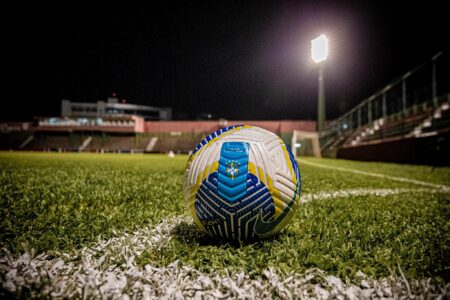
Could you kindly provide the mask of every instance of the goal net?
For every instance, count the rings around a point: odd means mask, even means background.
[[[321,157],[320,145],[319,143],[318,134],[313,132],[309,132],[301,131],[294,130],[292,136],[291,149],[294,157],[303,156],[308,156]]]

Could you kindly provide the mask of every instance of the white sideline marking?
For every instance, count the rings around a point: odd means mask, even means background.
[[[389,179],[401,182],[406,182],[415,184],[425,186],[441,189],[446,191],[450,191],[450,187],[445,185],[436,184],[424,181],[417,180],[406,178],[388,175],[357,170],[353,169],[349,169],[341,167],[332,166],[320,164],[303,160],[298,161],[303,164],[309,165],[321,168],[336,170],[369,176],[382,178]]]
[[[158,268],[148,265],[141,267],[134,260],[146,250],[161,251],[173,236],[173,230],[180,225],[192,225],[192,220],[186,216],[176,216],[167,219],[155,226],[148,226],[132,233],[124,233],[108,240],[99,241],[96,245],[69,253],[43,253],[36,256],[33,252],[24,254],[16,259],[7,249],[0,249],[0,272],[4,277],[3,288],[13,293],[17,293],[19,289],[32,289],[39,285],[43,288],[34,297],[78,298],[147,299],[166,298],[246,298],[251,299],[272,298],[274,294],[285,299],[298,298],[313,299],[342,298],[357,299],[379,297],[409,297],[411,288],[417,293],[434,297],[444,295],[450,288],[450,284],[438,286],[426,278],[408,283],[404,278],[387,278],[380,280],[370,279],[360,272],[361,283],[357,285],[345,283],[338,277],[330,276],[318,269],[312,269],[303,274],[287,274],[271,268],[265,271],[263,276],[255,278],[243,272],[228,275],[210,274],[201,272],[189,266],[181,266],[178,260],[164,267]],[[417,191],[441,191],[426,189],[385,189],[363,190],[358,189],[343,191],[303,195],[303,202],[358,195],[374,194],[382,197],[393,194]]]
[[[185,216],[177,216],[163,221],[156,226],[145,227],[131,234],[127,233],[117,237],[102,241],[90,248],[84,248],[73,253],[59,253],[55,259],[50,259],[48,253],[43,253],[36,256],[32,253],[25,253],[15,260],[6,249],[1,249],[0,272],[6,274],[3,287],[12,292],[16,292],[18,287],[32,288],[37,285],[44,284],[43,294],[53,297],[70,298],[80,298],[84,295],[95,298],[117,298],[123,295],[127,289],[138,292],[145,298],[158,296],[151,290],[160,286],[165,293],[175,293],[174,284],[176,284],[175,278],[166,282],[164,277],[169,273],[173,272],[172,276],[176,276],[182,271],[176,263],[160,269],[148,265],[143,269],[136,264],[135,258],[140,256],[147,249],[158,249],[172,238],[172,232],[176,226],[189,219]]]
[[[355,189],[338,191],[326,192],[320,192],[315,194],[311,194],[301,195],[300,199],[300,203],[305,203],[313,201],[330,199],[333,198],[342,198],[352,196],[362,196],[373,195],[383,197],[390,195],[404,193],[420,192],[437,193],[450,193],[450,190],[444,190],[420,188],[416,189],[402,189],[398,188],[396,189]]]

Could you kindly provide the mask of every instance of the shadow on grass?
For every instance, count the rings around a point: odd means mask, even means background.
[[[265,247],[268,242],[276,241],[280,239],[280,234],[273,236],[268,238],[262,239],[255,238],[247,240],[230,240],[222,238],[218,236],[212,236],[200,230],[195,223],[182,222],[173,229],[172,234],[179,242],[190,245],[211,246],[229,246],[235,248],[251,245],[255,247]]]

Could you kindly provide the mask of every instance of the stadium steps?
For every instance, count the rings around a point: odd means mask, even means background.
[[[112,136],[109,138],[109,142],[106,148],[106,149],[110,151],[125,152],[131,152],[131,150],[135,148],[134,145],[134,136],[130,136],[120,137]]]
[[[178,141],[176,137],[167,137],[165,138],[159,138],[159,142],[155,145],[154,151],[157,152],[161,152],[165,153],[177,149]]]
[[[151,152],[153,151],[158,140],[158,137],[152,137],[147,144],[147,146],[145,148],[145,152]]]
[[[29,143],[34,139],[34,136],[29,136],[19,147],[19,149],[22,149]]]
[[[78,150],[80,151],[84,151],[91,142],[92,141],[92,137],[90,136],[88,137],[84,140],[82,144],[79,148]]]
[[[432,133],[438,134],[438,133],[450,130],[450,102],[445,102],[440,105],[433,113],[432,115],[428,117],[422,122],[417,126],[414,129],[409,135],[412,136],[419,137],[425,135],[429,136]]]
[[[345,146],[353,146],[366,143],[388,139],[396,138],[407,137],[416,129],[419,124],[428,118],[433,112],[432,108],[424,111],[413,114],[404,118],[389,121],[386,119],[381,119],[374,121],[372,125],[363,127],[351,134],[347,140],[340,145]]]
[[[176,153],[188,153],[194,149],[197,145],[205,136],[205,134],[199,133],[180,133],[176,134],[170,133],[159,133],[155,136],[157,137],[157,142],[153,148],[152,152],[161,153],[168,153],[169,151],[173,151]]]
[[[79,147],[78,145],[74,143],[70,136],[62,136],[40,135],[39,134],[34,136],[34,138],[23,147],[22,150],[45,151],[77,151]]]
[[[142,134],[144,135],[136,135],[134,138],[134,143],[132,151],[135,152],[145,152],[147,147],[151,142],[154,137],[147,134]],[[157,139],[156,138],[155,145],[157,141]]]
[[[85,151],[104,151],[107,146],[108,142],[108,138],[107,136],[97,135],[93,135],[90,143],[85,149]]]
[[[0,132],[0,149],[5,150],[15,150],[20,149],[20,146],[30,137],[30,133],[14,132]]]
[[[330,144],[329,148],[338,147],[348,147],[394,140],[404,138],[425,137],[433,135],[438,135],[442,133],[450,131],[450,102],[446,101],[439,105],[436,109],[430,108],[424,110],[420,112],[413,113],[403,117],[398,116],[394,118],[379,119],[373,122],[372,125],[353,130],[351,134],[347,136],[346,140],[342,143],[343,136],[338,137]]]

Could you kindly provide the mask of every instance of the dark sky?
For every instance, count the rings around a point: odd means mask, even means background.
[[[110,1],[96,7],[91,3],[60,1],[50,4],[37,0],[35,4],[17,4],[13,7],[3,7],[3,26],[4,72],[7,76],[3,105],[9,108],[0,110],[0,120],[28,120],[34,116],[59,116],[61,98],[76,101],[94,101],[107,98],[113,92],[130,103],[172,107],[176,119],[194,119],[205,113],[229,119],[313,119],[316,115],[317,83],[317,69],[310,57],[310,40],[325,32],[330,40],[330,52],[326,73],[327,113],[329,117],[335,117],[346,111],[387,83],[438,52],[449,47],[448,9],[444,7],[444,1],[420,1],[420,5],[409,1],[404,3],[348,1],[219,1],[192,2],[147,1],[134,5]]]

